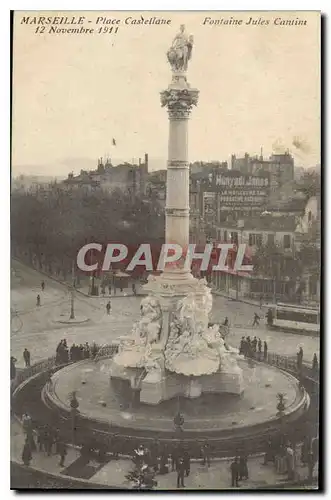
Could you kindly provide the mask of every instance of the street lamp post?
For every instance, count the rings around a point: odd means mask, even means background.
[[[75,319],[74,304],[74,297],[75,279],[75,274],[74,263],[73,261],[72,268],[72,276],[71,295],[71,306],[70,319]]]

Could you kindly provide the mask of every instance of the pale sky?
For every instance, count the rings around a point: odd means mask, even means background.
[[[141,12],[29,12],[15,13],[13,65],[13,173],[38,173],[44,175],[65,175],[78,160],[92,162],[107,152],[114,157],[130,160],[149,153],[150,157],[167,160],[168,118],[166,110],[161,108],[159,93],[171,82],[171,71],[165,55],[181,23],[185,23],[188,33],[194,36],[193,52],[187,76],[191,86],[200,89],[199,105],[192,112],[189,130],[189,160],[228,160],[231,154],[242,155],[245,151],[256,155],[262,147],[266,156],[270,154],[276,141],[294,152],[293,137],[299,136],[307,146],[305,152],[295,156],[297,165],[310,166],[320,163],[320,18],[318,13],[236,12],[166,12],[142,13],[146,19],[155,16],[171,20],[171,25],[124,25],[124,19],[130,16],[139,19]],[[96,29],[109,25],[95,24],[97,16],[121,19],[117,34],[47,34],[51,25],[45,26],[45,34],[35,34],[36,25],[20,24],[22,16],[85,16],[92,23],[84,22],[83,27]],[[228,19],[232,17],[243,20],[243,26],[218,26],[202,25],[205,17]],[[307,20],[307,26],[274,26],[273,21],[277,18]],[[244,25],[251,18],[269,20],[269,25]],[[117,142],[116,149],[111,146],[113,136]]]

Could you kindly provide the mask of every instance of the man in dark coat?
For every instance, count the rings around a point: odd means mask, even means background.
[[[239,480],[246,479],[248,479],[248,475],[247,456],[244,454],[243,453],[240,457],[239,462]]]
[[[268,342],[264,341],[264,361],[267,361],[268,347],[267,343]]]
[[[60,457],[60,459],[59,466],[63,467],[64,465],[64,461],[67,454],[67,448],[65,444],[65,443],[60,441],[57,445],[57,452]]]
[[[190,455],[188,451],[189,450],[185,450],[183,454],[183,458],[185,471],[186,476],[188,477],[190,473]]]
[[[30,355],[31,357],[30,353],[26,347],[23,352],[23,357],[25,362],[25,366],[28,367],[30,367]]]
[[[23,449],[22,454],[22,460],[25,466],[29,466],[32,459],[32,453],[29,441],[30,440],[26,439]]]
[[[184,482],[185,466],[185,462],[183,458],[180,458],[179,463],[178,461],[177,476],[177,488],[184,487],[185,487]]]
[[[230,466],[231,474],[231,481],[232,481],[231,485],[234,486],[238,487],[239,473],[239,466],[237,457],[236,457]]]
[[[10,379],[13,380],[15,379],[16,375],[16,368],[15,364],[17,361],[17,359],[13,356],[11,356],[10,361]]]

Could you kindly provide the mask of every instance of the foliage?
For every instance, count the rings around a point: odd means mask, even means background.
[[[72,260],[76,257],[78,251],[85,243],[96,242],[103,244],[111,242],[120,242],[128,245],[159,241],[164,235],[164,219],[161,209],[157,203],[117,190],[110,193],[102,190],[86,191],[83,187],[67,190],[57,183],[46,188],[40,187],[36,192],[27,192],[13,191],[11,201],[11,236],[13,251],[18,250],[27,254],[29,261],[36,259],[41,268],[42,262],[47,265],[70,269]]]

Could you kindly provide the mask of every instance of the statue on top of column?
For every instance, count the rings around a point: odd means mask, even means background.
[[[186,72],[187,70],[188,62],[191,58],[193,45],[193,35],[188,36],[185,30],[185,25],[181,25],[179,33],[175,37],[170,48],[167,53],[167,57],[170,64],[173,72]]]

